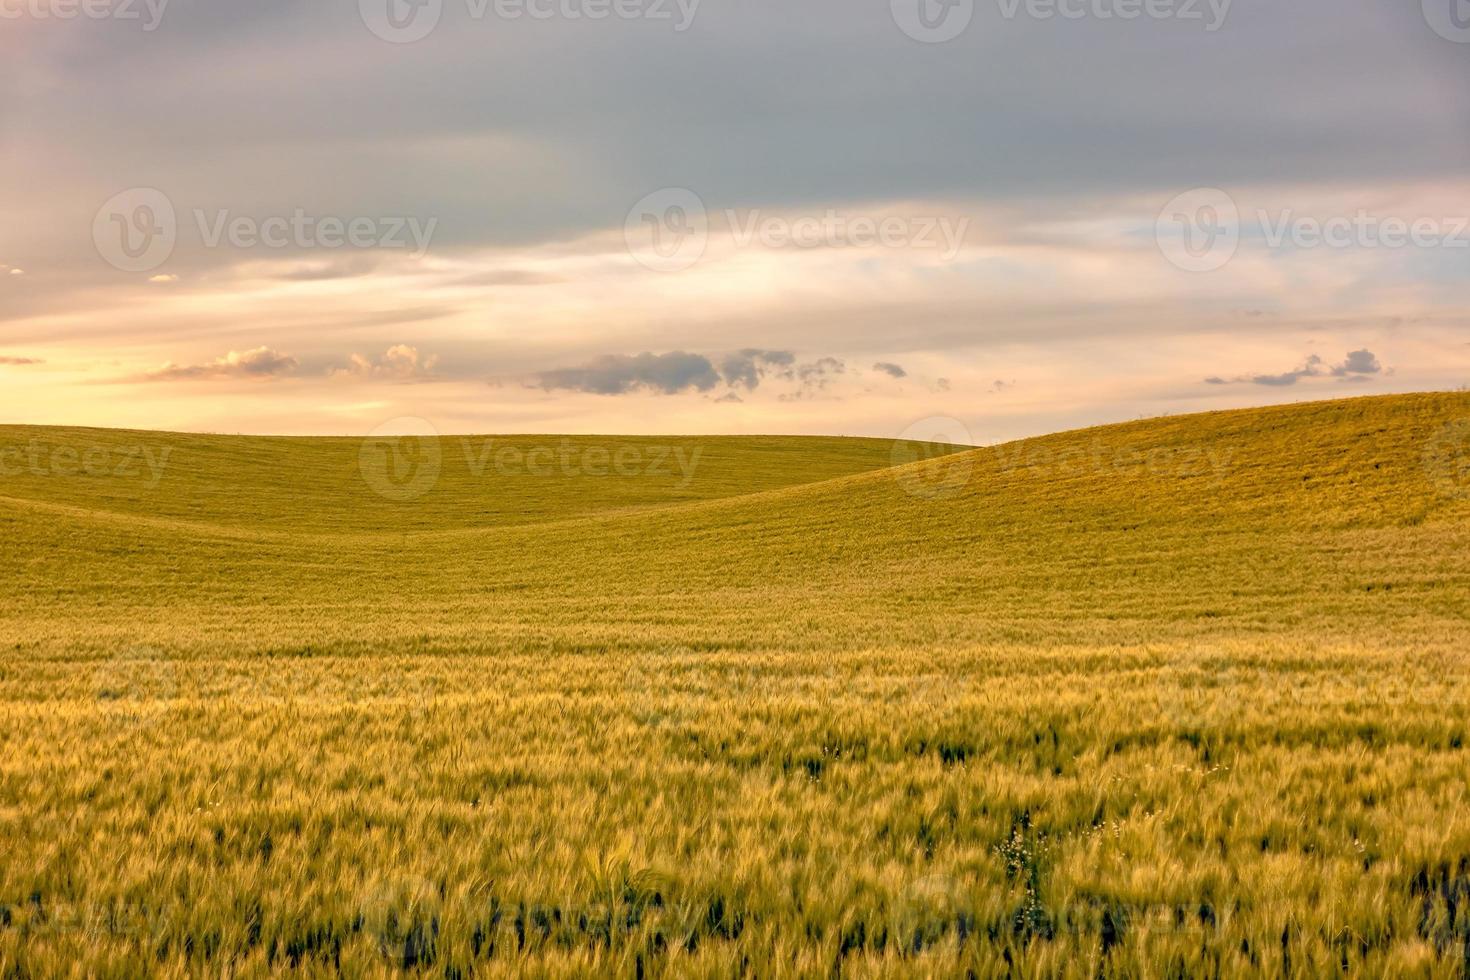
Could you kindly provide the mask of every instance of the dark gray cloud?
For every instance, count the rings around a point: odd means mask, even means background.
[[[28,189],[47,220],[7,222],[18,253],[93,261],[84,233],[98,204],[125,186],[159,187],[179,206],[279,214],[298,206],[316,214],[438,216],[435,246],[561,241],[582,231],[620,227],[632,203],[659,186],[690,186],[713,208],[771,207],[920,198],[1058,199],[1138,190],[1168,198],[1188,187],[1455,177],[1470,145],[1470,58],[1428,29],[1417,3],[1236,0],[1219,30],[1180,20],[1037,19],[1004,15],[1005,4],[978,3],[970,29],[946,45],[918,44],[897,29],[888,3],[702,4],[687,31],[659,21],[469,18],[466,4],[446,3],[440,28],[417,44],[387,45],[367,31],[355,3],[262,2],[170,4],[159,30],[25,30],[0,65],[5,125],[0,133],[14,170],[47,175]],[[64,146],[70,166],[48,166]],[[514,99],[486,99],[484,92],[513,92]],[[201,263],[228,258],[194,251]]]
[[[570,390],[609,396],[642,391],[671,394],[687,391],[708,392],[722,384],[731,389],[718,401],[727,402],[741,401],[735,390],[754,391],[767,378],[785,382],[797,389],[781,397],[800,397],[826,389],[833,378],[846,372],[845,362],[833,357],[821,357],[812,361],[798,363],[795,352],[747,348],[719,357],[719,366],[706,355],[677,351],[661,354],[646,352],[636,355],[606,354],[583,366],[542,371],[532,376],[530,385],[547,390]]]
[[[636,355],[605,355],[582,367],[545,371],[535,376],[535,385],[547,390],[567,390],[606,395],[615,395],[638,391],[672,394],[689,390],[708,391],[720,384],[721,378],[708,357],[680,351],[665,354],[643,353]]]
[[[878,362],[873,365],[873,370],[887,375],[896,379],[901,379],[907,377],[907,371],[898,364],[889,362]]]
[[[1293,385],[1303,378],[1318,376],[1324,373],[1322,359],[1315,355],[1311,355],[1303,366],[1295,370],[1277,374],[1256,375],[1249,378],[1250,382],[1254,384],[1268,386],[1288,386]]]
[[[789,376],[789,370],[795,362],[795,353],[791,351],[769,350],[748,348],[725,356],[720,362],[720,372],[725,382],[732,387],[743,387],[749,390],[754,390],[768,371],[775,370],[778,374]]]
[[[1337,366],[1332,369],[1332,375],[1339,377],[1362,376],[1377,374],[1382,371],[1382,365],[1374,354],[1366,349],[1350,352],[1343,364]]]
[[[1342,363],[1330,366],[1318,355],[1310,355],[1302,366],[1294,370],[1276,374],[1260,374],[1239,376],[1229,379],[1217,376],[1205,378],[1205,383],[1213,385],[1248,383],[1271,387],[1285,387],[1294,385],[1302,379],[1318,377],[1334,377],[1348,381],[1365,381],[1371,376],[1382,372],[1383,368],[1377,357],[1370,351],[1363,349],[1348,353]]]
[[[227,379],[267,379],[289,374],[300,365],[295,358],[265,347],[242,352],[232,352],[209,363],[193,365],[166,364],[163,368],[133,380],[172,381]]]
[[[804,388],[825,388],[830,382],[832,376],[845,373],[846,367],[844,362],[834,357],[822,357],[815,361],[799,365],[795,369],[795,376]]]
[[[782,401],[797,401],[815,397],[828,389],[835,376],[846,374],[846,365],[842,360],[832,357],[822,357],[812,361],[796,365],[786,376],[797,384],[796,390],[783,393],[778,397]]]

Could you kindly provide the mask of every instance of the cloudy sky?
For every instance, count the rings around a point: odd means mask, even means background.
[[[1160,413],[1470,385],[1470,10],[1447,0],[578,0],[0,0],[0,201],[0,421],[223,431],[356,434],[413,415],[446,432],[813,432],[891,436],[932,415],[960,419],[976,443]]]

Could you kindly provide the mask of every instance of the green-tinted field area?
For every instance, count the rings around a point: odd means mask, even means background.
[[[934,976],[1465,975],[1470,943],[1470,394],[1374,398],[1144,421],[959,453],[864,440],[533,437],[385,441],[263,439],[0,427],[0,975],[357,975]]]

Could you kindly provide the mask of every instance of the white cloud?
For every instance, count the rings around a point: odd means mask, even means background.
[[[140,380],[157,381],[205,380],[220,379],[269,379],[292,373],[298,366],[297,359],[263,346],[243,352],[232,351],[207,363],[192,365],[181,365],[169,362],[159,369],[144,375]]]
[[[333,369],[331,375],[338,378],[357,378],[402,381],[428,380],[434,377],[433,371],[439,360],[437,355],[422,356],[416,347],[399,344],[388,348],[382,356],[375,359],[356,353],[349,355],[347,366]]]

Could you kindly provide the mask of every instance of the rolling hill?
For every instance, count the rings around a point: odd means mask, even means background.
[[[1464,815],[1470,608],[1470,395],[1424,393],[1156,419],[968,450],[844,439],[519,437],[371,442],[0,427],[0,718],[8,735],[0,779],[0,972],[46,973],[74,960],[93,973],[324,971],[742,974],[1026,972],[1046,975],[1457,971],[1469,962],[1470,818]]]

